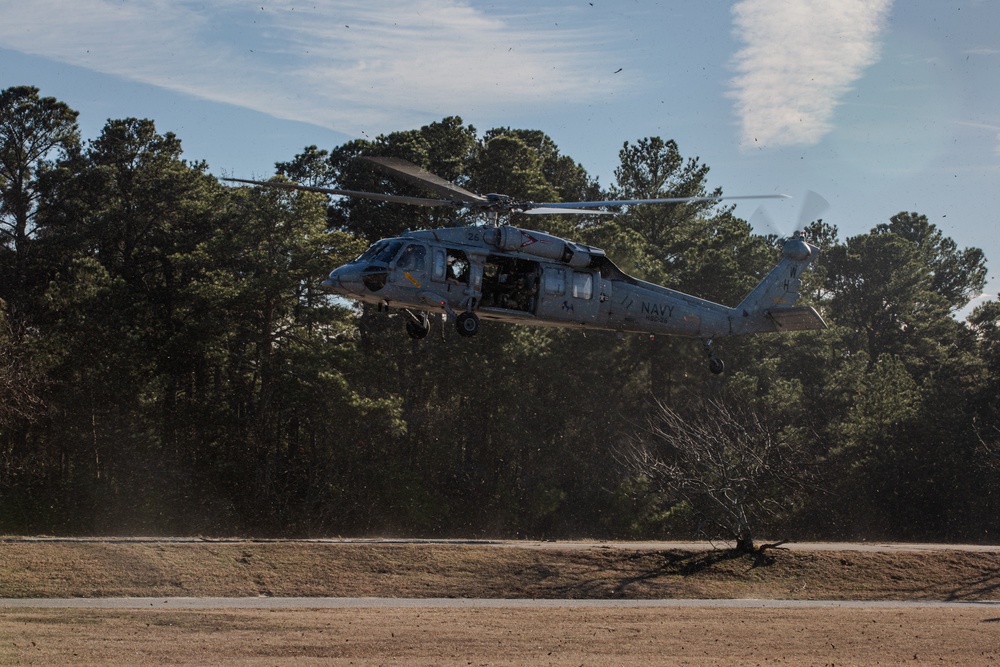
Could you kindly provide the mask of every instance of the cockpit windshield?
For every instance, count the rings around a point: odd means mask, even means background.
[[[354,260],[356,262],[381,262],[388,264],[395,256],[403,245],[403,240],[392,239],[390,240],[381,240],[369,247],[364,253]]]

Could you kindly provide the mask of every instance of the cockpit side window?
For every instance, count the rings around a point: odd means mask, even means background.
[[[422,245],[418,244],[410,244],[405,248],[397,261],[396,265],[399,269],[414,271],[423,271],[425,267],[426,248]]]

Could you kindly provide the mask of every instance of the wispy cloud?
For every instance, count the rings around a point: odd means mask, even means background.
[[[878,40],[893,0],[742,0],[733,6],[734,34],[744,45],[734,57],[734,67],[738,74],[732,81],[731,95],[735,100],[735,110],[740,122],[742,141],[748,145],[783,146],[816,144],[831,128],[831,119],[839,99],[878,57]]]
[[[595,36],[582,30],[554,29],[555,18],[486,12],[459,0],[346,0],[303,4],[288,0],[270,0],[265,4],[234,0],[146,0],[126,2],[119,0],[34,0],[5,7],[0,29],[0,46],[208,99],[239,105],[286,119],[305,121],[351,134],[397,127],[432,114],[476,111],[492,107],[521,108],[581,102],[593,94],[592,72],[605,70],[587,48]],[[604,81],[604,90],[615,83]]]
[[[955,125],[972,128],[978,130],[983,130],[994,135],[995,140],[994,151],[996,155],[1000,156],[1000,125],[993,123],[970,121],[953,121]]]

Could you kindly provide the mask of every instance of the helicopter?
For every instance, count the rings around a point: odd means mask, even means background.
[[[726,364],[712,350],[714,339],[768,332],[787,332],[823,329],[828,325],[811,305],[796,306],[803,273],[820,253],[799,231],[783,241],[779,262],[739,304],[732,308],[630,276],[613,263],[603,250],[538,231],[502,224],[499,216],[512,213],[614,215],[605,208],[743,199],[789,198],[785,195],[716,196],[576,202],[531,202],[499,194],[478,195],[401,158],[362,157],[368,164],[393,177],[444,198],[419,197],[301,185],[294,183],[227,178],[232,182],[423,206],[439,206],[483,212],[489,220],[486,224],[404,232],[397,237],[378,240],[354,260],[333,270],[320,285],[333,294],[378,306],[379,310],[400,309],[406,316],[406,330],[413,339],[426,338],[431,328],[430,313],[440,313],[454,323],[461,337],[476,336],[482,319],[513,324],[616,331],[620,334],[677,335],[701,339],[711,373],[723,373]]]

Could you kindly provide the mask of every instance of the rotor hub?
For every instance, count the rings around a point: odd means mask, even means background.
[[[782,253],[783,257],[799,262],[807,260],[812,255],[812,249],[808,243],[804,240],[804,234],[801,232],[796,232],[793,236],[785,241],[782,248]]]

